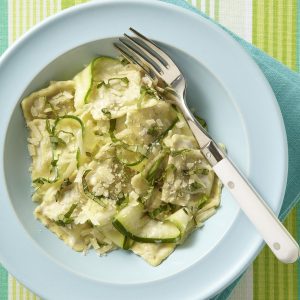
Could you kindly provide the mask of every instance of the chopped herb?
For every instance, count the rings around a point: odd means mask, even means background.
[[[110,125],[109,132],[112,142],[116,143],[117,141],[118,143],[118,139],[115,136],[114,132],[116,127],[116,119],[111,119],[110,121]]]
[[[183,169],[182,172],[184,176],[188,176],[196,174],[199,175],[207,175],[209,174],[209,170],[205,168],[199,167],[192,169]]]
[[[101,249],[101,247],[109,246],[109,244],[104,242],[101,242],[97,239],[96,238],[97,243]]]
[[[182,150],[172,151],[171,151],[170,155],[173,157],[175,157],[179,155],[182,155],[186,153],[191,151],[191,149],[180,149]]]
[[[102,88],[100,87],[105,86],[105,82],[103,81],[99,82],[97,85],[97,89]]]
[[[33,183],[36,184],[43,185],[45,183],[49,183],[52,181],[46,178],[40,177],[35,179],[34,178]]]
[[[69,178],[65,178],[62,183],[56,195],[56,201],[58,201],[58,200],[66,189],[66,188],[72,184],[72,183]]]
[[[51,128],[50,123],[48,119],[46,119],[46,129],[50,136],[51,135],[53,134],[53,128]]]
[[[43,177],[39,177],[33,180],[33,183],[38,185],[42,185],[46,183],[54,183],[58,180],[59,176],[58,168],[56,167],[54,167],[55,174],[54,179],[51,179]]]
[[[92,192],[89,189],[88,185],[86,181],[86,177],[91,170],[89,169],[85,171],[82,177],[82,185],[83,191],[86,196],[100,205],[104,207],[106,206],[105,199],[106,198],[101,195],[96,195]]]
[[[120,78],[122,82],[126,84],[127,87],[129,83],[129,79],[126,77],[122,77],[124,78]]]
[[[120,210],[125,207],[126,207],[129,201],[129,197],[124,195],[123,193],[120,193],[120,195],[118,195],[118,200],[117,198],[116,204]]]
[[[130,62],[126,59],[123,57],[120,59],[121,64],[124,65],[128,65]]]
[[[163,204],[156,208],[152,211],[150,211],[147,213],[150,218],[157,220],[164,219],[165,215],[168,214],[174,210],[175,206],[174,204],[168,203],[167,204]]]
[[[74,137],[74,134],[71,132],[66,131],[62,130],[59,130],[57,134],[62,133],[60,132],[67,134],[68,134]]]
[[[77,161],[76,166],[78,170],[80,166],[80,158],[81,154],[80,149],[79,147],[76,152],[76,163]]]
[[[193,114],[195,118],[205,130],[208,130],[208,128],[207,124],[205,120],[194,113],[195,114]]]
[[[103,86],[106,88],[110,88],[111,86],[110,82],[114,80],[119,80],[124,83],[125,83],[126,88],[129,84],[129,79],[126,77],[119,78],[118,77],[114,78],[110,78],[107,82],[106,84],[104,81],[99,82],[97,85],[97,89],[101,88]]]
[[[172,130],[175,125],[178,121],[179,120],[177,116],[174,121],[171,123],[169,127],[159,135],[156,138],[153,142],[153,143],[158,142],[164,138],[168,133],[171,129]]]
[[[65,225],[73,223],[74,219],[72,218],[71,217],[72,213],[73,213],[77,206],[77,204],[72,204],[71,208],[69,210],[63,217],[58,219],[55,223],[60,226],[65,226]]]
[[[142,97],[146,95],[152,96],[156,98],[159,98],[158,94],[156,90],[150,87],[146,86],[142,86],[140,90],[140,94]]]
[[[101,110],[104,115],[109,119],[111,119],[111,112],[106,108],[104,108]]]
[[[200,174],[204,175],[208,175],[209,174],[209,170],[204,168],[203,170],[202,168],[202,173]]]
[[[185,207],[184,206],[183,210],[188,216],[189,214],[189,213]]]
[[[94,131],[94,134],[98,136],[104,136],[104,133],[100,132],[101,131],[98,130]]]
[[[147,135],[148,134],[154,137],[157,137],[159,133],[159,128],[157,124],[154,124],[154,125],[150,127],[147,131]]]
[[[199,210],[209,199],[209,198],[206,194],[202,194],[204,195],[201,195],[199,199],[197,205]]]
[[[202,184],[199,182],[195,182],[191,183],[188,187],[188,191],[192,194],[195,193],[199,193],[201,190],[202,189],[204,188],[203,184]]]
[[[86,156],[88,157],[92,157],[93,156],[92,153],[88,152],[86,152]]]
[[[54,149],[55,149],[59,146],[64,145],[65,147],[66,143],[66,142],[57,136],[50,136],[50,141],[53,148]]]
[[[51,165],[54,167],[58,166],[57,165],[58,159],[55,159],[51,161]]]

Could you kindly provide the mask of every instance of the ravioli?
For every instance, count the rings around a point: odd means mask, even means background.
[[[179,110],[159,95],[149,80],[138,67],[120,59],[107,57],[97,57],[71,80],[65,81],[51,82],[48,87],[32,93],[22,101],[22,109],[29,133],[28,140],[28,150],[32,160],[30,171],[34,192],[32,198],[37,204],[34,214],[45,226],[76,251],[86,251],[92,247],[100,256],[119,248],[131,251],[140,256],[151,265],[157,266],[175,250],[177,245],[183,243],[192,231],[202,226],[204,221],[214,214],[219,206],[222,185],[203,155],[192,133]]]

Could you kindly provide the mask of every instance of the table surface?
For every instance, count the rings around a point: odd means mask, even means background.
[[[300,72],[300,0],[186,0],[191,4],[195,6],[214,19],[249,42],[255,45],[280,61],[294,71]],[[292,265],[285,265],[277,261],[266,246],[249,268],[233,291],[230,297],[231,300],[249,300],[253,299],[266,300],[276,299],[283,300],[296,300],[300,298],[300,262]],[[0,54],[4,52],[7,47],[11,45],[31,27],[51,15],[71,6],[82,3],[88,0],[0,0]],[[21,300],[40,299],[20,284],[0,265],[0,300],[13,299]],[[300,205],[291,211],[284,224],[295,238],[300,239]]]

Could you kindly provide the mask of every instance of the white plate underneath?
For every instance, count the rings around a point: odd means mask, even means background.
[[[197,231],[163,263],[155,268],[149,266],[141,259],[129,252],[116,251],[105,257],[98,257],[93,253],[84,256],[71,250],[33,218],[34,205],[31,201],[30,180],[28,174],[29,160],[26,145],[26,130],[19,105],[20,98],[36,89],[45,86],[49,80],[69,79],[96,55],[116,55],[111,42],[131,26],[161,43],[179,65],[187,79],[189,105],[207,120],[212,137],[226,145],[229,155],[247,176],[277,214],[282,204],[287,174],[287,149],[284,127],[276,100],[266,80],[257,66],[236,42],[219,28],[200,16],[174,6],[155,1],[103,1],[77,6],[47,20],[33,30],[6,52],[0,63],[0,98],[3,104],[0,113],[0,154],[5,158],[1,161],[0,238],[0,260],[8,270],[33,291],[47,299],[141,299],[204,299],[216,294],[236,278],[256,256],[263,242],[225,189],[222,195],[222,204],[216,215],[207,221],[203,229]]]

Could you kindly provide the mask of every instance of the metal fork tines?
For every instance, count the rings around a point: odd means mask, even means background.
[[[119,38],[119,42],[114,43],[114,45],[122,54],[122,55],[132,63],[139,65],[151,78],[153,80],[163,83],[167,86],[172,86],[172,84],[177,78],[181,74],[177,67],[166,53],[165,53],[155,44],[136,30],[130,27],[130,31],[135,35],[132,37],[126,34],[124,36]]]

